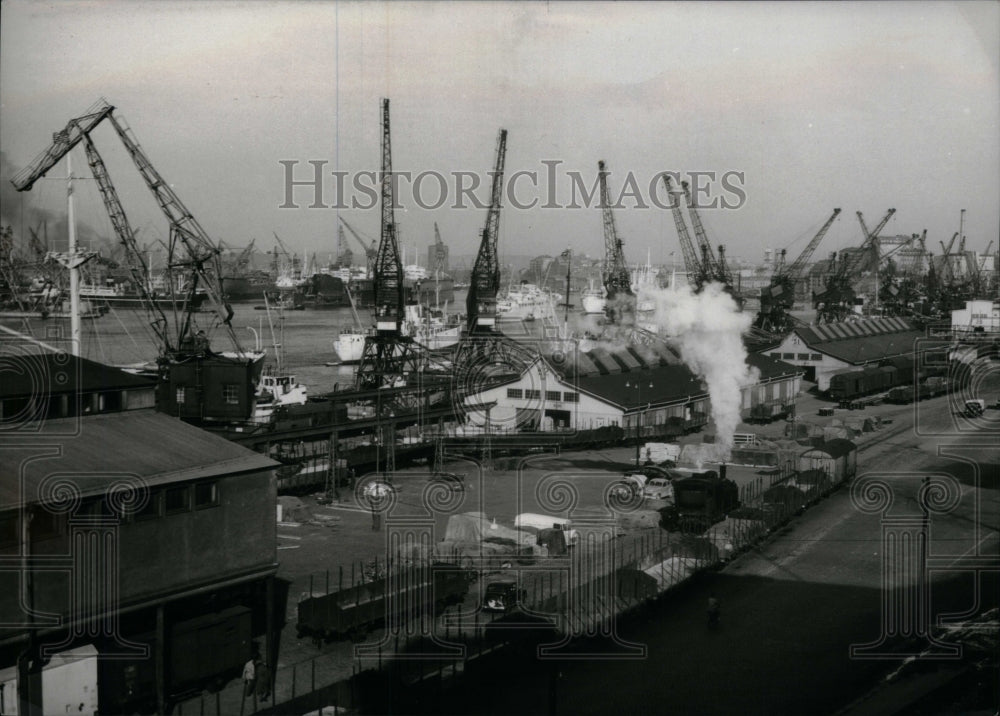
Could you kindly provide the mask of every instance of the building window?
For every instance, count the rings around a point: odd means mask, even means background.
[[[167,515],[188,511],[190,508],[190,491],[187,485],[184,486],[169,488],[165,491],[165,511]]]
[[[533,399],[537,400],[541,398],[541,394],[539,390],[527,389],[525,392],[525,398],[531,400],[529,399]]]
[[[568,402],[579,403],[579,394],[574,392],[563,392],[563,401]]]
[[[185,402],[185,386],[177,386],[176,391],[175,397],[177,405],[183,405]]]
[[[782,359],[789,360],[794,360],[796,354],[789,352],[782,354]]]
[[[773,358],[777,359],[781,359],[781,355],[783,355],[779,352],[773,352],[769,355]]]
[[[162,491],[150,492],[149,498],[145,505],[139,510],[133,513],[133,519],[137,520],[147,520],[159,517],[161,512]]]
[[[194,492],[195,508],[200,509],[214,507],[219,504],[218,488],[217,481],[197,483],[194,487]]]
[[[231,405],[239,405],[240,402],[239,397],[239,384],[223,384],[223,397],[226,404]]]
[[[519,388],[507,388],[507,398],[514,399],[523,399],[523,390]]]
[[[811,359],[814,361],[822,361],[822,354],[818,354],[814,353],[812,354],[811,355]]]
[[[561,393],[558,391],[546,391],[546,400],[559,401],[561,398]]]
[[[797,359],[803,361],[809,361],[810,359],[810,354],[806,353],[798,353],[797,355]]]

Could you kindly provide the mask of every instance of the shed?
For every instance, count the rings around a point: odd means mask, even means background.
[[[816,470],[823,470],[834,483],[848,480],[856,474],[857,445],[848,439],[835,439],[822,442],[802,452],[799,457],[799,471]]]

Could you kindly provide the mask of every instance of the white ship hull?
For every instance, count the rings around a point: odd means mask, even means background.
[[[333,347],[341,363],[348,364],[359,363],[362,357],[365,343],[366,334],[348,331],[344,331],[339,334],[337,338],[333,341]]]
[[[603,295],[589,294],[585,294],[582,298],[582,306],[584,314],[602,314],[605,312],[606,304],[606,300]]]

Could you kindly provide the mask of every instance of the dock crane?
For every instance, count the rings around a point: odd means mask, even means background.
[[[353,252],[347,245],[344,229],[343,225],[339,225],[338,230],[336,262],[337,266],[341,268],[349,268],[353,260]]]
[[[293,278],[297,279],[301,276],[302,270],[302,265],[301,260],[296,254],[292,254],[284,243],[276,233],[277,232],[271,231],[277,243],[274,252],[274,261],[273,266],[277,274],[277,263],[278,247],[289,261],[289,266],[292,272]]]
[[[618,234],[611,205],[605,162],[601,159],[598,163],[598,170],[605,251],[602,279],[605,292],[605,313],[610,321],[615,321],[615,300],[620,296],[632,296],[631,277],[624,258],[623,243]]]
[[[404,317],[404,275],[397,237],[397,227],[394,217],[394,189],[392,168],[389,99],[382,99],[381,235],[375,259],[372,277],[373,284],[375,329],[373,334],[366,336],[362,355],[357,372],[356,382],[359,389],[375,389],[404,383],[419,371],[419,348],[410,337],[403,335],[402,328]],[[350,226],[341,218],[346,227],[353,232]]]
[[[467,330],[469,334],[491,333],[495,329],[497,312],[496,303],[500,285],[500,269],[498,253],[499,226],[503,184],[503,177],[506,153],[507,131],[501,128],[498,136],[490,204],[477,255],[471,275],[471,283],[467,296]]]
[[[785,263],[786,249],[781,250],[777,268],[774,273],[768,286],[761,290],[760,307],[754,325],[757,328],[775,333],[785,333],[792,328],[792,320],[788,312],[794,304],[796,284],[800,278],[803,271],[819,244],[841,212],[841,208],[835,208],[832,214],[790,266]]]
[[[54,135],[52,144],[11,180],[18,191],[27,191],[77,145],[83,142],[113,226],[128,255],[128,264],[147,309],[153,317],[153,326],[160,342],[157,363],[161,378],[156,402],[161,410],[184,418],[245,420],[253,413],[256,382],[260,375],[262,355],[244,351],[231,324],[233,310],[222,299],[220,250],[154,166],[123,119],[114,113],[115,108],[103,98],[90,107],[84,115],[71,119],[64,129]],[[174,304],[174,330],[169,330],[165,315],[157,306],[144,273],[148,271],[106,168],[89,135],[105,118],[110,122],[169,223],[167,274],[171,286],[184,284],[185,296]],[[224,328],[235,350],[231,353],[213,353],[203,331],[196,331],[193,316],[195,309],[193,299],[197,291],[203,291],[219,325]],[[218,395],[208,395],[210,386],[219,387],[223,378],[237,390]]]
[[[437,222],[434,222],[434,247],[433,260],[429,270],[430,273],[435,275],[439,272],[443,272],[447,270],[447,265],[448,254],[447,247],[441,238]]]
[[[669,174],[664,173],[663,178],[670,201],[670,205],[688,277],[688,281],[697,293],[705,284],[714,279],[708,254],[710,246],[703,250],[700,258],[691,239],[680,205],[679,194],[673,187]]]
[[[373,277],[374,273],[375,265],[379,250],[377,242],[373,240],[370,245],[366,244],[364,240],[361,236],[343,217],[339,217],[341,223],[359,244],[364,252],[366,257],[366,267],[369,277]]]
[[[864,270],[868,270],[877,265],[878,259],[873,260],[873,248],[877,252],[877,235],[893,216],[896,210],[891,208],[872,232],[868,232],[862,216],[858,213],[860,222],[865,233],[865,238],[859,250],[851,252],[841,251],[823,292],[814,296],[813,302],[817,312],[817,322],[824,323],[841,322],[853,313],[856,300],[856,293],[853,287],[853,282]]]

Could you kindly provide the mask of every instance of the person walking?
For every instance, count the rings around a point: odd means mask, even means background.
[[[271,688],[271,673],[266,661],[262,658],[258,658],[255,663],[256,692],[258,701],[265,701],[269,699]]]

